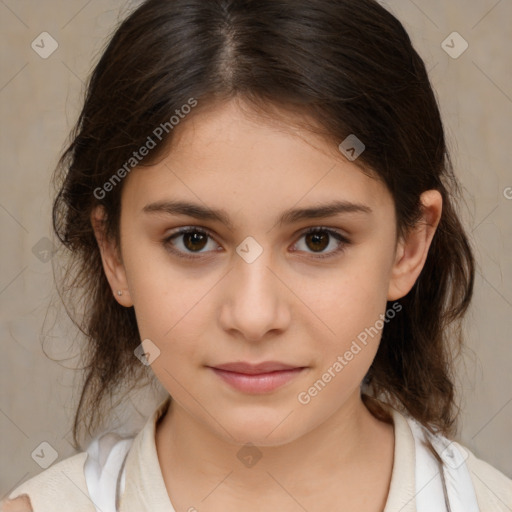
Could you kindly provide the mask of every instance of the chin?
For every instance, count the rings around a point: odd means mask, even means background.
[[[243,411],[239,411],[229,418],[220,421],[232,438],[225,431],[221,430],[221,435],[229,442],[239,445],[244,445],[248,443],[263,447],[279,446],[291,442],[305,434],[303,430],[303,423],[298,423],[296,418],[292,420],[294,412],[287,417],[291,409],[284,413],[281,410],[277,411],[271,411],[267,410],[255,412]]]

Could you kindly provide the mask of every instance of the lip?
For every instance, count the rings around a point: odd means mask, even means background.
[[[239,373],[241,374],[254,375],[280,371],[290,370],[300,368],[296,366],[273,361],[267,361],[257,364],[253,364],[245,362],[235,362],[218,365],[211,367],[216,369]]]
[[[244,362],[237,362],[224,364],[209,368],[226,383],[239,391],[252,394],[268,393],[275,390],[288,383],[305,370],[305,367],[299,367],[278,362],[269,361],[257,364],[253,364]]]

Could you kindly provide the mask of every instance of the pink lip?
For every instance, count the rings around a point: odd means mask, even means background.
[[[255,394],[269,392],[277,389],[291,380],[306,368],[302,367],[297,367],[277,362],[266,362],[255,365],[247,363],[240,362],[238,363],[231,363],[210,367],[215,373],[227,383],[236,389],[243,392]]]

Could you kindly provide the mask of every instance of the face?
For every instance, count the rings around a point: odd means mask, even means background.
[[[134,169],[123,184],[120,230],[122,260],[116,263],[103,251],[105,268],[113,289],[124,289],[122,298],[116,297],[124,306],[134,306],[140,335],[153,360],[151,368],[172,397],[177,409],[225,440],[267,446],[289,442],[312,431],[358,396],[360,385],[377,351],[387,302],[401,296],[399,278],[397,261],[406,251],[397,250],[393,199],[383,183],[369,177],[324,141],[289,125],[245,115],[234,101],[188,119],[176,136],[166,158],[154,166]],[[409,264],[407,276],[411,287],[416,275]],[[330,212],[320,210],[329,205],[338,206]],[[418,252],[418,274],[422,262]]]

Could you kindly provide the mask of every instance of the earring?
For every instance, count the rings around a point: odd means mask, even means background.
[[[117,290],[117,295],[120,296],[121,296],[123,292],[121,290]]]

